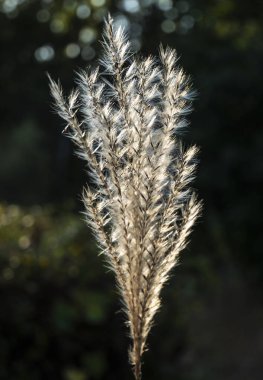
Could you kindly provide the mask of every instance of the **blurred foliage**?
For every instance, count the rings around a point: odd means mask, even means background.
[[[2,203],[0,214],[0,281],[1,301],[0,324],[0,378],[4,380],[50,379],[73,380],[131,378],[127,363],[125,331],[122,314],[114,314],[119,307],[111,275],[105,274],[92,239],[78,214],[81,189],[87,179],[82,163],[73,155],[71,143],[61,135],[62,125],[52,110],[46,75],[47,70],[54,78],[60,77],[64,87],[71,89],[75,70],[95,63],[100,54],[100,43],[103,17],[110,10],[117,23],[125,26],[135,52],[156,54],[160,42],[176,48],[182,65],[191,76],[199,94],[191,120],[191,132],[183,136],[185,142],[192,141],[201,147],[200,162],[196,185],[204,204],[204,214],[194,233],[190,251],[182,254],[182,265],[176,269],[176,278],[164,293],[165,302],[150,340],[152,348],[145,356],[145,378],[188,380],[262,380],[262,295],[263,265],[261,227],[263,161],[262,157],[263,133],[261,112],[263,93],[263,1],[248,2],[235,0],[55,0],[0,0],[0,72],[1,100],[0,199]]]
[[[70,212],[58,213],[51,207],[34,207],[29,210],[23,210],[16,205],[0,206],[0,239],[1,243],[0,254],[0,287],[2,304],[0,318],[0,379],[42,379],[46,378],[71,380],[98,379],[111,368],[110,356],[116,349],[112,346],[115,338],[109,339],[108,325],[112,316],[116,296],[111,277],[106,279],[105,271],[97,258],[95,246],[85,226],[78,216],[73,218]]]
[[[111,274],[106,274],[102,264],[102,258],[97,256],[97,250],[87,228],[69,205],[59,211],[52,206],[24,208],[2,204],[0,208],[0,282],[1,302],[0,325],[0,378],[4,380],[46,379],[55,380],[132,379],[127,363],[127,348],[129,343],[122,313],[115,314],[120,308]],[[207,240],[194,254],[185,253],[182,257],[182,266],[176,268],[176,278],[163,294],[164,304],[150,338],[151,351],[145,355],[145,378],[190,380],[229,379],[233,380],[248,379],[250,375],[256,380],[261,378],[262,326],[263,309],[256,295],[247,288],[247,282],[238,267],[228,258],[220,256],[215,250],[208,258],[203,251],[209,241],[209,234]],[[193,246],[197,245],[194,238]]]

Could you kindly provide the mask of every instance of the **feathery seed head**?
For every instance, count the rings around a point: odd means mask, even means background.
[[[110,268],[114,271],[118,288],[121,295],[132,342],[130,357],[136,380],[141,379],[141,357],[146,348],[147,337],[152,325],[154,316],[160,307],[160,292],[169,275],[172,268],[177,264],[180,251],[186,246],[189,235],[201,209],[201,205],[189,185],[193,179],[196,165],[195,158],[198,151],[196,145],[183,150],[178,131],[187,124],[185,117],[191,109],[191,102],[193,95],[188,79],[182,69],[178,68],[176,51],[160,46],[160,58],[135,58],[130,51],[130,44],[122,28],[115,29],[113,19],[109,16],[106,22],[103,40],[104,55],[101,62],[105,70],[103,74],[97,69],[93,71],[80,71],[77,82],[78,88],[65,99],[60,83],[56,83],[50,78],[50,88],[59,114],[65,121],[68,135],[77,146],[79,154],[87,162],[93,187],[84,189],[83,197],[88,223],[92,229]]]

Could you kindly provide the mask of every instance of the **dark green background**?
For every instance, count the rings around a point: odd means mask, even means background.
[[[203,215],[196,227],[190,244],[181,257],[180,263],[163,294],[163,305],[149,339],[150,350],[144,355],[144,379],[189,380],[261,380],[263,369],[263,308],[262,301],[263,269],[262,239],[263,125],[263,1],[191,0],[187,1],[153,0],[106,1],[0,0],[0,113],[1,117],[0,148],[0,380],[65,380],[132,379],[127,360],[128,339],[112,275],[102,266],[103,258],[97,256],[98,251],[80,213],[83,209],[80,199],[83,185],[88,181],[84,164],[74,156],[72,144],[61,135],[62,123],[52,111],[46,72],[61,80],[66,90],[74,86],[74,70],[95,64],[101,50],[99,42],[104,18],[108,11],[126,26],[134,47],[143,54],[157,54],[160,42],[176,48],[180,57],[180,63],[191,76],[198,95],[190,120],[192,126],[183,137],[185,143],[195,143],[201,147],[200,162],[195,186],[204,202]]]

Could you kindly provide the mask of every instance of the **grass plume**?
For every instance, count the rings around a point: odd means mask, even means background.
[[[146,348],[146,341],[153,322],[153,318],[160,306],[160,292],[172,269],[177,262],[179,253],[186,245],[191,231],[201,207],[189,185],[193,178],[195,167],[195,157],[198,149],[194,146],[184,149],[179,138],[179,131],[187,125],[185,117],[191,109],[191,101],[193,94],[188,79],[182,70],[178,68],[176,52],[169,48],[160,48],[159,59],[151,57],[144,58],[132,56],[130,48],[130,44],[121,28],[115,30],[113,20],[109,17],[106,22],[103,40],[104,54],[100,62],[100,67],[92,71],[83,71],[78,74],[78,88],[66,98],[59,83],[50,80],[50,87],[59,114],[66,122],[65,132],[76,145],[80,156],[87,162],[93,185],[84,189],[83,196],[88,223],[91,227],[109,266],[115,274],[117,284],[123,303],[132,342],[130,358],[136,380],[141,380],[141,357]]]

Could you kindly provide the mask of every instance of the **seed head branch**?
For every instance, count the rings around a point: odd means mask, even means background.
[[[105,52],[100,62],[102,68],[79,72],[77,82],[77,90],[72,91],[68,99],[64,96],[60,83],[56,83],[50,78],[50,87],[58,113],[66,123],[64,131],[73,141],[77,147],[79,155],[87,162],[92,183],[83,191],[83,197],[87,221],[92,229],[108,265],[115,274],[117,284],[122,300],[132,343],[129,354],[134,374],[136,380],[141,380],[141,359],[146,348],[147,338],[153,323],[153,319],[161,304],[160,293],[173,268],[178,262],[180,251],[186,247],[189,236],[194,224],[200,213],[201,205],[190,186],[195,174],[197,149],[194,145],[183,149],[179,131],[187,125],[186,115],[190,112],[192,99],[194,94],[189,83],[189,79],[178,66],[176,51],[161,47],[159,59],[136,57],[131,53],[130,44],[122,28],[115,29],[113,20],[109,16],[106,22],[102,45]]]

